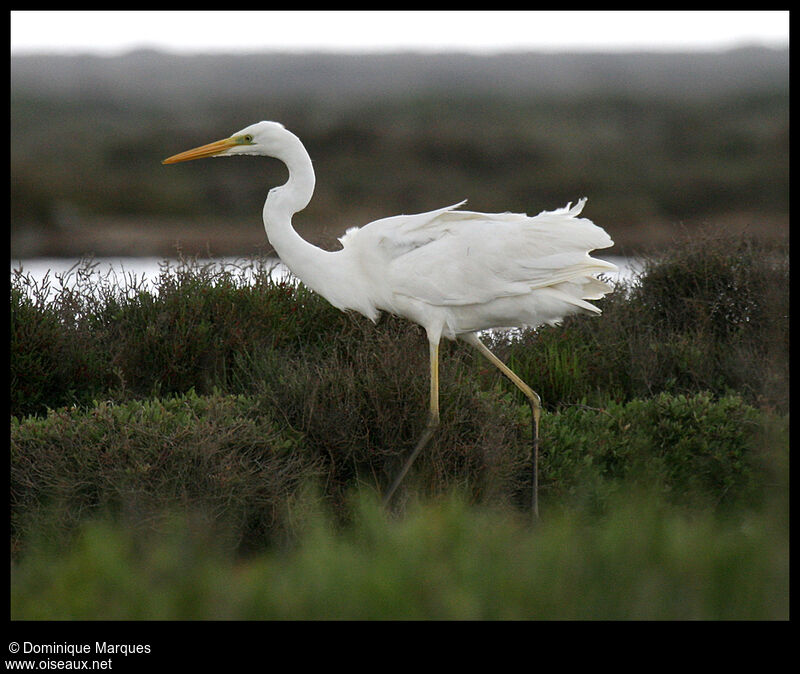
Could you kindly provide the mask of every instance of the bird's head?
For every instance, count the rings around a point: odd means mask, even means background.
[[[286,146],[288,138],[292,136],[280,123],[268,121],[262,121],[244,128],[227,138],[192,149],[172,156],[162,161],[163,165],[208,157],[244,155],[258,155],[280,157],[282,148]]]

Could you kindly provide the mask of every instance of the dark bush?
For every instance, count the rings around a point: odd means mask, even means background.
[[[13,274],[10,292],[10,411],[12,415],[43,414],[47,409],[72,404],[88,404],[108,386],[108,358],[106,353],[98,348],[84,321],[64,306],[71,293],[62,289],[54,301],[48,300],[51,289],[49,277],[39,286],[27,275]]]
[[[656,258],[650,258],[631,284],[618,285],[615,292],[595,303],[604,311],[601,317],[584,315],[568,317],[559,328],[546,326],[535,331],[495,336],[495,347],[541,396],[550,408],[566,403],[626,400],[667,392],[684,395],[708,390],[719,396],[736,391],[752,404],[788,411],[789,301],[788,248],[766,248],[749,239],[689,239]]]
[[[313,365],[335,353],[362,372],[380,366],[369,354],[375,346],[400,369],[405,369],[405,356],[427,359],[420,331],[405,320],[390,318],[376,327],[360,316],[346,316],[303,286],[273,278],[265,261],[223,267],[186,260],[163,271],[154,291],[128,280],[98,282],[89,269],[77,270],[80,283],[51,290],[55,297],[46,301],[47,289],[35,289],[23,274],[11,278],[11,414],[44,414],[47,408],[67,404],[85,404],[98,397],[115,399],[218,389],[238,393],[261,390],[265,373],[274,367],[299,370],[313,384]],[[613,293],[596,302],[604,315],[567,317],[562,326],[484,335],[486,340],[542,397],[547,408],[579,402],[602,404],[607,400],[626,400],[666,392],[684,395],[707,390],[719,395],[736,391],[752,404],[788,410],[789,286],[788,251],[766,248],[748,240],[719,239],[684,242],[658,259],[650,259],[632,284],[620,284]],[[477,376],[483,389],[498,375],[479,358],[464,376]],[[427,369],[421,361],[414,382],[419,389],[426,387]]]

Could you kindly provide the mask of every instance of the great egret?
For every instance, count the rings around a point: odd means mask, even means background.
[[[263,121],[244,128],[228,138],[169,157],[162,162],[168,164],[207,157],[262,155],[279,159],[288,167],[289,177],[285,184],[270,190],[263,209],[263,219],[269,241],[288,268],[305,284],[341,310],[355,310],[375,321],[383,311],[408,318],[425,328],[429,344],[430,364],[430,409],[425,431],[383,499],[387,505],[420,451],[426,446],[439,423],[438,378],[438,354],[441,337],[462,340],[472,345],[522,391],[532,408],[532,512],[538,517],[538,433],[541,409],[540,397],[480,341],[478,331],[494,328],[534,326],[557,323],[566,315],[580,311],[600,314],[600,309],[585,300],[601,299],[612,288],[595,274],[616,270],[615,264],[590,257],[589,252],[614,245],[607,233],[587,219],[578,217],[587,199],[533,217],[510,213],[490,214],[457,210],[465,201],[429,212],[381,219],[360,228],[349,228],[340,239],[342,250],[327,252],[305,241],[292,227],[292,216],[306,207],[314,191],[315,176],[309,155],[298,137],[277,122]]]

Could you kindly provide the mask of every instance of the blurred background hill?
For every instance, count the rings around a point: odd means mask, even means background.
[[[164,157],[226,136],[262,118],[280,121],[302,139],[316,165],[317,189],[309,208],[295,218],[296,227],[309,239],[332,250],[344,229],[386,216],[429,210],[467,199],[470,210],[537,213],[588,196],[586,214],[612,234],[619,254],[634,254],[663,245],[685,231],[747,232],[766,242],[788,238],[789,162],[789,58],[788,49],[745,48],[726,51],[689,53],[591,53],[417,54],[258,53],[234,55],[175,55],[146,49],[117,56],[73,55],[24,55],[11,58],[11,256],[173,255],[177,247],[189,254],[242,255],[269,250],[260,217],[267,190],[286,179],[280,162],[252,157],[161,166]]]

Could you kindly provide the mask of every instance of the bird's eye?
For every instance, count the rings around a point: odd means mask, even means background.
[[[248,144],[252,143],[253,141],[253,136],[249,134],[243,136],[243,141]]]

